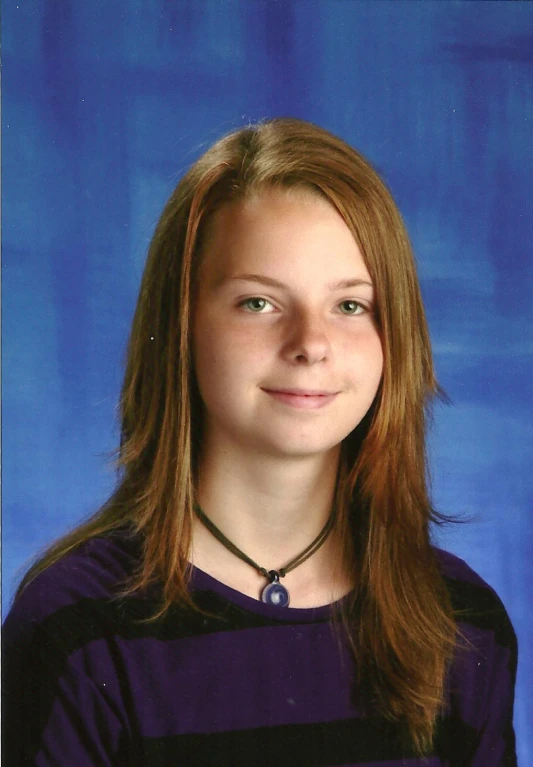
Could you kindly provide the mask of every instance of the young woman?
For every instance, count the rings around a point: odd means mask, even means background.
[[[237,131],[217,142],[185,175],[164,210],[151,245],[132,330],[122,397],[121,479],[114,494],[94,518],[57,543],[26,575],[5,626],[4,667],[5,764],[96,765],[404,765],[494,767],[516,764],[512,720],[516,649],[515,635],[499,598],[464,562],[431,546],[429,525],[437,519],[426,490],[425,413],[438,390],[413,257],[403,223],[389,192],[369,163],[344,142],[314,125],[291,119],[278,119]]]

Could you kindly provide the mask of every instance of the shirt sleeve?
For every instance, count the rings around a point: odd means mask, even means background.
[[[516,767],[517,763],[515,735],[513,723],[514,698],[518,652],[516,636],[510,621],[502,606],[503,613],[500,630],[494,633],[501,642],[504,636],[505,648],[495,641],[490,666],[487,684],[487,696],[485,701],[480,701],[481,708],[484,709],[484,718],[471,762],[471,767]]]
[[[459,764],[463,767],[517,767],[515,735],[513,725],[514,698],[518,652],[516,635],[508,615],[500,599],[490,587],[479,579],[479,583],[467,593],[469,598],[462,601],[463,619],[459,617],[459,628],[462,635],[459,639],[459,653],[452,672],[451,684],[452,692],[452,715],[460,727],[456,727],[450,742],[452,765]]]
[[[70,639],[61,630],[60,614],[53,615],[42,621],[36,621],[34,616],[29,617],[24,604],[26,600],[23,593],[20,606],[16,604],[3,626],[2,701],[2,724],[3,732],[2,763],[8,767],[64,767],[111,767],[120,763],[118,756],[124,731],[124,722],[111,690],[95,681],[91,672],[91,659],[85,647],[73,653],[69,651]],[[80,632],[87,617],[80,615]]]

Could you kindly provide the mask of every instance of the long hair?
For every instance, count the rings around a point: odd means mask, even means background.
[[[142,562],[129,591],[161,583],[163,600],[157,618],[175,601],[195,607],[188,587],[190,543],[202,426],[202,405],[195,380],[191,350],[191,317],[206,231],[215,212],[225,203],[241,200],[268,189],[305,190],[325,198],[342,216],[358,244],[376,290],[376,321],[383,348],[384,366],[381,384],[368,415],[342,445],[336,493],[337,516],[347,544],[342,554],[348,560],[357,588],[341,616],[356,660],[361,688],[368,691],[368,702],[388,718],[406,724],[415,748],[422,753],[431,744],[444,698],[444,679],[454,646],[456,627],[450,601],[430,543],[430,523],[437,518],[429,500],[425,441],[426,419],[431,401],[440,392],[434,373],[429,337],[412,251],[403,221],[387,187],[368,161],[343,141],[317,126],[294,119],[276,119],[237,130],[215,143],[184,175],[165,207],[151,242],[131,332],[121,402],[120,480],[111,498],[91,519],[55,544],[27,573],[18,592],[41,571],[86,540],[129,523],[144,543]]]

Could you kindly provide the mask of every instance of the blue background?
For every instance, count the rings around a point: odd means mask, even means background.
[[[440,381],[455,404],[438,407],[430,442],[436,507],[447,513],[468,515],[473,521],[438,533],[440,543],[465,558],[502,595],[522,643],[515,716],[521,767],[531,765],[533,708],[532,618],[526,602],[533,580],[532,468],[533,447],[531,306],[533,295],[533,2],[361,2],[346,0],[255,0],[171,2],[162,0],[5,0],[3,10],[3,397],[3,534],[4,608],[9,604],[17,572],[38,549],[91,512],[105,499],[115,479],[105,460],[117,442],[116,406],[125,346],[148,242],[161,208],[181,174],[211,142],[230,129],[264,117],[291,115],[311,120],[335,132],[366,154],[388,179],[407,222],[417,256]]]

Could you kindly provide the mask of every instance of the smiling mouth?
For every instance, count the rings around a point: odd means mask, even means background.
[[[272,393],[287,394],[293,396],[318,397],[321,396],[333,396],[339,392],[332,392],[320,390],[310,390],[298,389],[288,388],[290,389],[275,390],[267,389],[263,389],[268,393]]]
[[[300,390],[291,389],[287,390],[275,390],[263,389],[263,391],[279,402],[294,408],[309,410],[319,409],[325,406],[335,398],[338,392],[332,392]]]

